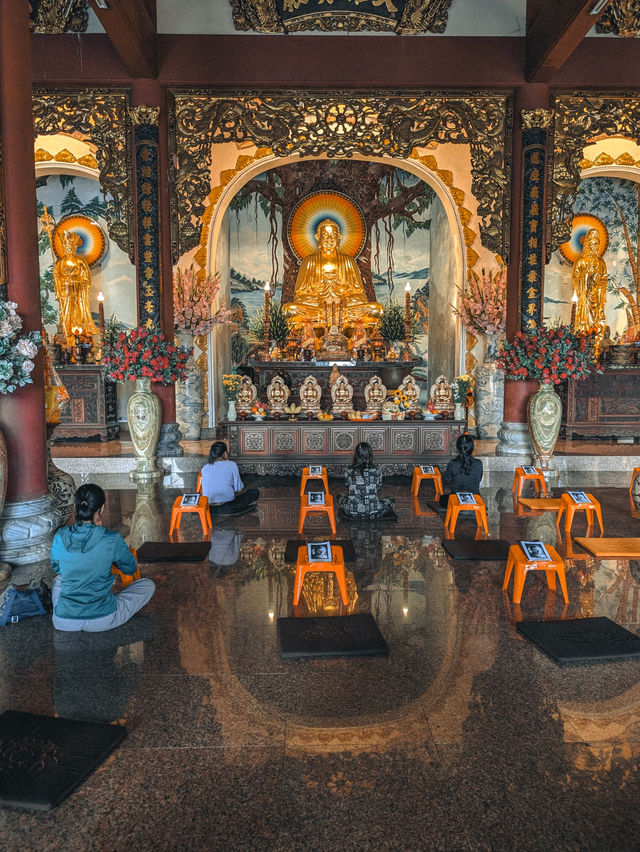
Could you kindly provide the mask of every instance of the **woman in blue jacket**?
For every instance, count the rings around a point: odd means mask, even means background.
[[[53,540],[50,559],[55,578],[52,589],[53,615],[53,627],[63,631],[101,632],[115,628],[126,622],[151,599],[156,588],[151,579],[136,580],[116,595],[112,590],[114,579],[111,569],[113,564],[124,574],[134,575],[137,568],[136,560],[119,534],[100,525],[105,503],[105,492],[96,484],[85,484],[79,487],[75,496],[75,525],[58,529]]]

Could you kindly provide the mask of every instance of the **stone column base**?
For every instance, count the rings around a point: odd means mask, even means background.
[[[53,535],[58,525],[58,516],[49,495],[35,499],[16,503],[6,503],[0,521],[0,558],[14,565],[23,565],[48,559]]]
[[[498,432],[499,443],[497,444],[495,452],[496,456],[507,456],[512,455],[527,456],[531,457],[534,451],[531,441],[527,423],[511,422],[507,422],[503,421]]]
[[[162,424],[161,427],[156,452],[157,456],[162,457],[174,457],[183,456],[184,450],[179,443],[183,436],[176,421]]]

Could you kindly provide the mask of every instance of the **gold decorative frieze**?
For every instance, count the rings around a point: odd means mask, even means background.
[[[85,32],[88,24],[88,10],[89,0],[29,0],[30,29],[34,32],[48,34],[54,34],[68,32]]]
[[[633,168],[640,168],[640,159],[636,159],[627,152],[615,157],[603,151],[595,160],[585,159],[580,160],[579,165],[580,169],[583,170],[599,166],[603,166],[612,165]]]
[[[169,119],[175,170],[173,176],[177,205],[173,224],[177,254],[182,254],[198,245],[205,197],[209,194],[212,144],[234,142],[239,145],[248,141],[259,147],[271,149],[276,156],[327,156],[333,158],[350,157],[355,154],[400,159],[410,157],[414,149],[434,143],[468,144],[471,157],[472,193],[477,201],[482,242],[490,250],[506,259],[510,218],[509,207],[511,103],[507,93],[422,92],[399,95],[378,92],[364,95],[351,91],[321,92],[251,93],[221,96],[202,90],[176,91],[172,93]]]
[[[132,171],[132,158],[130,142],[129,94],[126,90],[91,89],[61,90],[34,89],[33,97],[34,129],[37,137],[62,133],[77,134],[95,146],[96,155],[90,159],[80,158],[76,162],[98,168],[100,185],[106,201],[105,217],[110,236],[132,260],[134,256],[133,229],[133,212],[128,190]],[[62,160],[71,163],[77,160],[70,154],[71,159]],[[59,161],[59,154],[54,158]]]
[[[34,159],[35,163],[49,162],[53,161],[71,163],[77,163],[81,165],[94,170],[98,170],[98,163],[94,156],[90,154],[86,154],[78,158],[66,149],[64,149],[55,155],[48,151],[42,148],[38,148],[34,154]]]
[[[596,31],[600,33],[612,33],[621,37],[630,38],[637,37],[640,32],[640,5],[637,0],[613,0],[596,23]]]
[[[159,121],[160,109],[159,107],[155,107],[140,105],[135,107],[131,107],[129,112],[133,125],[158,125]]]
[[[279,5],[273,0],[231,0],[235,29],[240,30],[252,30],[265,33],[288,33],[310,31],[330,32],[334,31],[357,32],[371,31],[375,32],[394,31],[399,34],[423,34],[427,32],[441,33],[445,31],[448,20],[448,13],[452,0],[373,0],[372,4],[364,5],[364,0],[348,0],[334,5],[332,0],[285,0]]]
[[[531,129],[535,128],[544,129],[548,129],[551,125],[554,113],[550,110],[542,108],[537,108],[532,110],[521,110],[521,115],[522,125],[524,129]]]
[[[605,137],[623,136],[636,141],[640,131],[640,97],[635,93],[614,92],[610,93],[574,92],[567,94],[558,94],[552,97],[554,116],[552,169],[550,182],[551,200],[548,210],[547,245],[548,256],[570,238],[573,209],[579,186],[581,169],[585,168],[584,149],[595,140]]]

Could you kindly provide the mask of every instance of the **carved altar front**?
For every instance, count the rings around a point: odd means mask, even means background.
[[[640,367],[606,367],[603,373],[593,373],[584,380],[579,381],[569,380],[558,388],[563,402],[563,414],[562,429],[568,439],[574,436],[597,437],[633,437],[640,436]]]
[[[301,419],[294,421],[224,421],[220,426],[221,433],[228,441],[230,458],[237,462],[242,472],[264,475],[282,475],[299,474],[303,465],[320,464],[328,468],[329,474],[340,475],[351,461],[358,442],[368,442],[373,448],[375,460],[385,475],[409,474],[417,464],[446,464],[455,454],[455,442],[465,427],[464,421],[439,420],[433,421],[416,420],[359,422],[338,420],[322,421]]]
[[[102,440],[112,440],[118,437],[120,429],[117,419],[116,383],[104,381],[101,365],[79,365],[57,366],[57,371],[70,396],[69,404],[65,406],[53,436],[53,440],[76,439],[89,439],[98,437]]]

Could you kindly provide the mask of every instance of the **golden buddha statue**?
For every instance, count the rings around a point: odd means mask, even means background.
[[[86,335],[99,334],[99,330],[95,325],[91,315],[90,303],[91,275],[88,262],[77,255],[77,249],[81,242],[80,236],[75,231],[63,231],[60,237],[63,249],[63,256],[54,264],[53,275],[55,296],[59,304],[59,324],[61,333],[66,337],[68,347],[75,344],[74,328],[78,328]]]
[[[346,360],[350,358],[348,347],[348,341],[345,335],[341,333],[336,325],[332,325],[327,334],[323,336],[320,348],[317,353],[317,358],[321,361],[342,360]]]
[[[360,317],[366,323],[372,324],[383,311],[383,306],[376,302],[370,302],[366,295],[358,266],[353,258],[339,249],[342,234],[337,223],[330,219],[325,219],[318,225],[315,235],[318,248],[303,259],[299,269],[295,287],[294,301],[284,306],[298,328],[307,320],[325,322],[325,326],[336,323],[336,305],[338,312],[337,323],[339,327],[352,324]]]
[[[599,343],[603,337],[606,324],[605,315],[607,276],[606,264],[600,255],[600,235],[596,229],[590,229],[585,235],[583,243],[583,254],[574,264],[572,275],[573,292],[577,300],[573,328],[575,333],[589,333],[595,330],[596,339]]]

